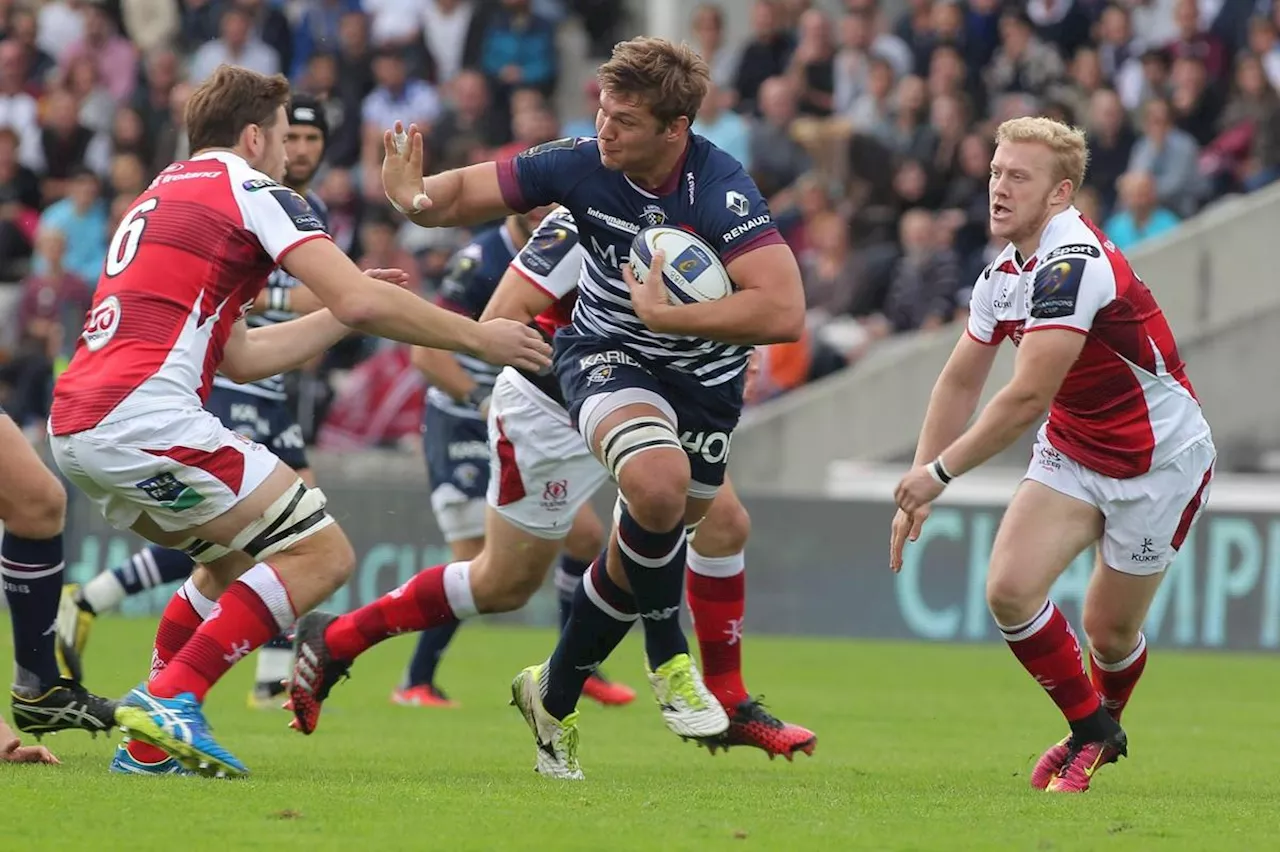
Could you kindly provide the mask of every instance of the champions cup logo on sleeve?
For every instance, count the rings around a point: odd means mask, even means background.
[[[1069,317],[1075,313],[1077,299],[1086,261],[1081,257],[1066,257],[1041,269],[1034,281],[1030,316],[1041,319]]]
[[[300,195],[292,190],[281,188],[271,190],[271,194],[292,220],[296,228],[301,231],[324,231],[324,225],[316,215],[306,200]]]

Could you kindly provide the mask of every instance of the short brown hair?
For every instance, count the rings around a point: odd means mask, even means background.
[[[236,145],[244,128],[255,124],[267,129],[276,121],[278,108],[288,105],[291,93],[289,81],[280,74],[268,76],[235,66],[222,65],[191,94],[185,109],[185,118],[191,152],[196,152],[210,148],[230,148]]]
[[[623,97],[636,99],[645,104],[662,125],[667,126],[683,115],[693,122],[709,85],[709,69],[705,60],[689,46],[654,37],[639,37],[618,44],[614,47],[611,58],[598,69],[597,80],[602,90]]]

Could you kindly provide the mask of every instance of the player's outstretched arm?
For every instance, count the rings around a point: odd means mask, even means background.
[[[4,719],[0,717],[0,762],[60,764],[59,760],[44,746],[22,746],[20,740],[15,734]]]
[[[302,243],[283,257],[284,268],[309,287],[341,323],[366,333],[420,346],[466,352],[493,364],[510,365],[537,370],[549,364],[550,348],[536,331],[522,324],[501,320],[481,324],[433,305],[399,286],[365,276],[330,240],[315,239]]]
[[[401,122],[396,122],[395,129],[384,133],[385,156],[382,167],[382,180],[385,194],[391,203],[415,223],[423,227],[465,226],[490,221],[513,212],[504,200],[499,181],[497,164],[491,161],[423,177],[423,138],[416,125],[410,125],[406,135]]]
[[[717,301],[675,305],[669,303],[661,277],[662,264],[656,257],[645,282],[636,281],[627,263],[623,268],[624,277],[631,288],[633,303],[639,317],[653,331],[709,339],[724,343],[747,345],[793,342],[802,337],[805,320],[805,302],[799,267],[790,248],[781,242],[747,251],[731,260],[726,269],[735,286],[735,293]]]

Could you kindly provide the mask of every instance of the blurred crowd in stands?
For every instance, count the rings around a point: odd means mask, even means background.
[[[987,236],[987,176],[994,125],[1027,113],[1057,116],[1089,130],[1091,167],[1076,204],[1125,251],[1167,232],[1216,198],[1260,189],[1280,175],[1280,5],[1268,0],[961,0],[759,0],[750,6],[750,33],[740,44],[726,38],[726,11],[712,3],[691,8],[686,37],[708,60],[714,80],[693,128],[738,158],[755,178],[801,264],[810,313],[809,334],[797,344],[765,348],[750,396],[758,403],[854,362],[886,337],[960,319],[974,278],[1001,247]],[[382,130],[399,118],[428,128],[428,171],[497,158],[561,136],[593,134],[597,90],[563,68],[563,27],[582,31],[586,63],[597,64],[615,41],[642,31],[644,20],[629,20],[619,0],[0,0],[0,282],[0,400],[25,426],[40,426],[53,376],[73,349],[112,231],[132,200],[162,167],[188,154],[182,109],[192,90],[223,61],[289,76],[295,87],[322,100],[331,129],[326,160],[312,187],[329,207],[333,238],[362,265],[406,267],[429,297],[466,232],[414,228],[386,209],[378,178]],[[353,338],[303,374],[294,391],[307,435],[314,439],[336,393],[364,406],[373,386],[403,384],[407,360],[368,339]],[[399,436],[375,432],[357,440],[373,444]]]

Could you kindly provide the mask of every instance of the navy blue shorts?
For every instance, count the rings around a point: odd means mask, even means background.
[[[295,471],[309,468],[302,431],[286,403],[214,385],[206,403],[206,409],[217,417],[228,428],[269,448],[278,458]]]
[[[423,446],[433,493],[433,506],[437,501],[434,494],[444,489],[448,491],[452,501],[485,499],[489,477],[489,453],[487,425],[483,420],[461,417],[447,412],[428,403],[424,409],[423,426]]]
[[[718,488],[724,481],[732,435],[742,412],[745,370],[732,380],[709,388],[687,374],[647,362],[615,342],[565,328],[558,332],[554,341],[554,365],[573,423],[580,429],[579,416],[584,402],[591,396],[634,388],[648,390],[665,400],[677,416],[677,430],[690,462],[693,491]]]

